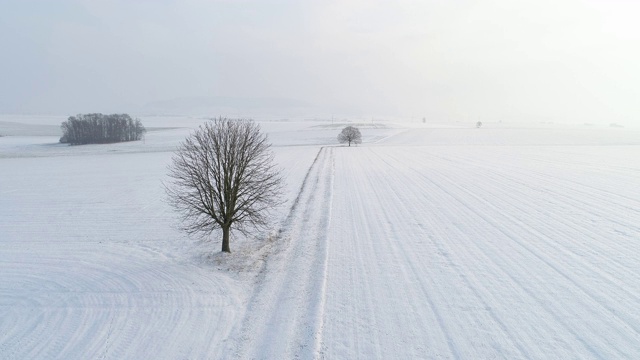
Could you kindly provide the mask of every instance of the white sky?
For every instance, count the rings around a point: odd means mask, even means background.
[[[332,112],[346,109],[368,115],[424,117],[442,119],[568,121],[640,124],[640,20],[640,2],[628,0],[542,0],[530,1],[496,0],[475,1],[287,0],[110,0],[0,0],[0,113],[16,112],[70,114],[88,111],[112,111],[149,102],[184,97],[217,96],[285,98],[301,100]]]

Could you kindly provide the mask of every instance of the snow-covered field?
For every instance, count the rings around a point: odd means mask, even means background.
[[[338,146],[334,140],[342,125],[319,121],[262,121],[287,180],[287,203],[274,211],[273,228],[248,238],[232,237],[231,255],[219,254],[219,240],[190,239],[175,228],[177,218],[164,201],[162,184],[174,148],[202,118],[141,118],[150,131],[143,142],[68,147],[57,143],[60,117],[0,117],[0,144],[0,359],[81,359],[200,358],[455,359],[640,358],[640,134],[639,130],[551,125],[530,127],[487,124],[482,128],[398,123],[360,124],[365,143],[357,147]]]

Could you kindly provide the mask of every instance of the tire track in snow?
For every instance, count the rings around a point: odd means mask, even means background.
[[[336,182],[334,196],[334,220],[330,229],[332,244],[330,250],[325,333],[326,358],[376,358],[393,359],[426,358],[454,359],[495,357],[496,352],[486,345],[471,352],[464,345],[466,338],[473,339],[479,331],[461,327],[450,307],[451,297],[460,286],[452,281],[455,270],[442,265],[442,256],[434,251],[431,243],[420,240],[420,229],[410,225],[420,218],[421,209],[411,207],[412,202],[421,194],[407,179],[402,172],[396,172],[371,154],[371,148],[362,147],[358,149],[336,149]],[[477,324],[486,321],[484,317],[475,319]]]
[[[507,179],[493,185],[487,173],[462,164],[433,162],[434,157],[411,156],[405,151],[379,150],[387,164],[365,152],[378,150],[373,148],[339,157],[336,182],[336,211],[354,204],[338,213],[331,228],[333,242],[328,293],[326,339],[330,357],[353,358],[365,350],[370,357],[409,358],[417,356],[415,350],[426,348],[426,357],[537,358],[551,357],[617,358],[632,357],[638,349],[633,342],[636,333],[628,325],[616,318],[555,270],[560,270],[588,291],[609,292],[614,296],[625,294],[616,287],[576,271],[582,268],[579,258],[568,258],[528,228],[539,218],[530,216],[528,221],[518,222],[516,218],[527,214],[527,203],[537,199],[524,196],[512,196],[518,184]],[[414,318],[396,314],[404,325],[399,328],[393,318],[385,317],[385,306],[367,301],[373,296],[381,302],[402,309],[413,309]],[[611,304],[618,315],[633,316],[634,311],[625,304]],[[418,332],[425,321],[431,324],[421,340],[410,337],[413,330]],[[397,289],[393,282],[404,284],[404,298],[395,298],[392,291]],[[439,312],[447,328],[439,328],[437,319],[427,313],[431,309]],[[411,339],[402,347],[386,338],[390,334],[403,341],[407,334]],[[568,229],[575,237],[588,234],[588,229]],[[563,213],[557,203],[548,210],[557,216]],[[488,185],[495,186],[496,192],[483,193]],[[415,225],[426,220],[429,225],[418,230]],[[508,206],[488,208],[486,202]],[[430,306],[411,301],[418,298]],[[515,218],[503,218],[504,211]],[[455,350],[445,350],[448,342]],[[353,200],[343,200],[347,193]],[[415,169],[424,176],[415,176]],[[517,244],[526,239],[534,241]]]
[[[531,358],[530,354],[527,350],[510,332],[507,326],[499,316],[491,309],[491,305],[475,284],[468,279],[473,271],[463,271],[459,271],[462,282],[470,292],[473,298],[477,299],[490,318],[502,332],[502,335],[508,339],[508,343],[513,346],[511,357],[517,352],[518,357]],[[456,262],[451,254],[455,254],[455,249],[449,249],[444,242],[440,240],[438,236],[428,235],[428,231],[422,223],[418,223],[419,232],[424,233],[428,238],[430,243],[435,247],[436,253],[440,255],[444,264],[450,268],[455,269],[461,266],[465,262]],[[447,342],[454,358],[461,358],[460,352],[456,349],[455,341],[449,333],[451,333],[451,326],[446,326],[442,319],[442,315],[438,314],[438,307],[429,295],[429,291],[424,283],[420,283],[420,287],[425,295],[425,299],[429,302],[430,306],[436,313],[439,325],[442,330],[447,336]],[[387,165],[391,169],[396,170],[391,172],[393,179],[386,179],[390,183],[398,183],[402,181],[402,177],[394,174],[403,172],[396,165],[403,162],[390,162],[376,149],[371,149],[371,152],[376,155],[377,160]],[[439,194],[441,203],[447,203],[445,198],[450,195],[445,192],[433,191],[439,189],[426,188],[424,183],[417,181],[416,185],[410,188],[420,189],[423,193]],[[402,198],[401,189],[394,186],[387,186],[388,191],[395,193],[395,197],[399,199]],[[406,261],[410,269],[416,276],[420,276],[420,270],[412,261]],[[505,349],[492,343],[495,350],[505,355]],[[431,224],[442,232],[441,221]],[[417,219],[413,214],[405,214],[406,217],[413,217]],[[407,253],[411,252],[412,248],[406,248]],[[404,242],[400,242],[400,246],[406,247]],[[420,175],[412,179],[421,179]],[[446,232],[438,234],[442,237]]]
[[[590,272],[590,276],[597,276],[610,284],[609,291],[615,286],[617,294],[624,294],[630,303],[638,303],[639,297],[622,284],[615,281],[623,274],[637,278],[637,274],[628,266],[609,261],[605,264],[599,264],[586,261],[585,257],[576,252],[575,248],[569,247],[565,242],[571,244],[575,234],[580,233],[582,238],[592,239],[591,245],[594,249],[597,243],[601,243],[600,250],[607,248],[607,252],[616,255],[614,251],[608,249],[615,249],[614,244],[608,244],[608,238],[596,238],[597,232],[591,233],[585,229],[577,226],[571,221],[561,216],[552,217],[545,223],[539,223],[535,217],[531,217],[526,222],[514,215],[519,214],[526,214],[540,207],[536,201],[528,201],[523,205],[522,199],[527,198],[526,193],[521,193],[515,186],[533,189],[530,185],[502,174],[497,171],[489,173],[477,172],[484,178],[491,180],[483,182],[486,190],[493,189],[493,193],[485,191],[474,191],[463,186],[461,180],[445,177],[460,190],[465,198],[473,198],[491,209],[485,213],[497,212],[505,218],[536,238],[545,242],[547,246],[554,249],[554,253],[561,252],[565,256],[569,256],[573,261],[583,264],[581,270]],[[609,304],[617,303],[621,299],[605,301],[610,296],[606,293],[596,296],[590,292],[589,296],[613,313]],[[561,201],[553,207],[557,211],[567,205],[572,206],[573,212],[591,213],[588,207],[577,207],[568,201]],[[550,227],[568,241],[560,242],[551,237],[549,233],[545,231],[546,227]],[[583,291],[588,292],[568,274],[556,268],[556,271]],[[628,319],[620,319],[640,334],[639,324],[630,323]],[[580,193],[576,197],[588,199],[591,192],[581,192],[576,189],[572,189],[574,193]],[[554,191],[553,199],[565,200],[566,196],[559,196],[560,191]],[[502,184],[509,184],[511,191],[505,192]],[[522,246],[532,246],[522,242]],[[503,193],[501,197],[495,196],[499,193]],[[533,248],[528,250],[534,255]],[[610,213],[617,213],[611,209]],[[505,203],[502,199],[509,200]]]
[[[601,230],[590,224],[579,227],[575,224],[575,219],[563,216],[548,216],[542,221],[531,214],[547,214],[551,208],[555,214],[559,212],[567,214],[592,214],[613,223],[618,223],[611,215],[619,212],[625,204],[619,204],[615,207],[599,210],[597,215],[590,209],[599,209],[601,202],[594,201],[577,206],[568,197],[561,195],[570,191],[574,194],[573,198],[591,199],[592,195],[590,191],[580,191],[576,188],[560,186],[561,182],[553,182],[555,188],[561,187],[561,189],[550,192],[546,189],[553,183],[551,181],[545,189],[536,188],[518,178],[527,174],[521,174],[521,169],[510,170],[508,176],[498,169],[487,171],[482,167],[457,158],[455,167],[472,167],[476,176],[480,176],[482,189],[463,187],[467,194],[488,205],[495,205],[492,209],[525,227],[538,238],[545,239],[549,245],[569,256],[573,256],[578,261],[585,261],[584,257],[575,251],[583,246],[572,240],[576,233],[580,233],[583,239],[587,238],[594,241],[590,242],[590,246],[593,250],[606,253],[614,257],[619,251],[620,244],[610,244],[610,238],[603,237]],[[622,273],[627,273],[631,276],[635,276],[628,264],[619,264],[615,262],[608,262],[604,264],[589,264],[591,269],[614,267],[612,274],[603,275],[611,282],[613,274],[618,276]],[[547,228],[552,228],[555,236],[561,234],[567,241],[559,242],[552,239],[547,231],[540,232]],[[456,178],[448,180],[462,189],[463,179]],[[627,230],[632,231],[632,226],[637,220],[637,216],[635,222],[630,219],[628,223],[623,224]],[[447,157],[435,156],[445,163],[452,161]],[[541,202],[540,196],[544,200],[553,199],[553,203]],[[536,194],[541,191],[544,196],[539,195],[532,199],[532,194]],[[638,248],[634,247],[627,250],[631,252],[637,252]],[[509,191],[505,192],[504,184],[508,184]],[[526,221],[521,218],[522,214],[527,214]],[[628,241],[628,245],[633,246],[634,242]],[[514,179],[514,173],[520,174]],[[530,199],[522,203],[521,199]],[[574,245],[570,248],[567,244]]]
[[[0,354],[0,359],[67,359],[178,358],[220,358],[224,341],[240,318],[238,310],[245,299],[244,292],[236,280],[203,264],[196,264],[180,242],[185,238],[168,226],[174,217],[162,200],[162,188],[159,181],[166,174],[165,162],[171,155],[158,153],[121,156],[81,156],[2,160],[2,168],[9,170],[0,177],[0,188],[18,190],[0,197]]]
[[[527,169],[509,164],[505,164],[505,158],[502,162],[494,163],[487,161],[471,161],[470,158],[448,154],[436,156],[443,161],[455,162],[460,166],[468,166],[484,172],[483,176],[504,178],[507,182],[519,185],[523,188],[527,188],[533,191],[546,191],[563,200],[567,204],[595,216],[609,215],[607,210],[612,208],[618,212],[625,210],[629,213],[626,217],[630,218],[628,223],[621,223],[616,219],[608,219],[613,223],[640,231],[640,227],[633,220],[632,212],[637,217],[640,212],[640,198],[625,193],[615,192],[591,185],[587,182],[572,180],[568,177],[540,170]],[[610,166],[597,172],[591,172],[591,176],[605,176],[610,179]],[[555,164],[559,167],[566,166],[571,166],[575,164],[556,160]],[[617,175],[616,179],[620,182],[626,173]],[[626,180],[635,184],[638,177]],[[538,158],[537,162],[546,163]]]
[[[322,345],[322,335],[326,280],[327,252],[328,248],[326,231],[330,222],[334,169],[332,148],[323,147],[319,151],[305,178],[291,209],[280,230],[276,244],[267,259],[258,279],[258,284],[248,304],[247,311],[240,330],[239,341],[231,350],[231,357],[247,359],[286,359],[301,358],[305,359],[319,357]]]
[[[434,299],[434,291],[423,282],[419,282],[418,286],[427,302],[437,321],[439,327],[446,340],[447,346],[451,354],[454,359],[461,359],[461,354],[457,347],[452,333],[451,326],[445,319],[442,311]],[[396,175],[398,171],[394,171],[389,174],[384,179],[387,183],[386,190],[394,195],[395,202],[400,203],[403,197],[400,189],[392,184],[403,181]],[[414,276],[419,277],[422,275],[417,265],[410,259],[405,258],[404,263]],[[370,152],[375,155],[377,160],[383,163],[391,169],[397,169],[395,165],[389,162],[374,149],[370,149]],[[406,247],[404,242],[400,241],[398,246],[402,248],[404,254],[410,254],[413,250]],[[449,265],[451,265],[450,259],[445,255],[444,257]],[[434,241],[433,242],[437,249],[440,249],[438,243]],[[412,216],[409,214],[403,214],[407,217]],[[391,223],[396,223],[396,220]],[[398,231],[393,232],[398,234]]]
[[[25,285],[21,290],[12,290],[0,282],[0,297],[5,299],[0,306],[0,345],[0,357],[10,359],[45,358],[91,358],[100,359],[139,358],[151,356],[181,357],[191,354],[196,357],[218,357],[220,349],[211,348],[211,343],[219,344],[230,330],[230,326],[211,328],[211,322],[223,320],[220,315],[234,319],[233,298],[225,294],[224,285],[207,271],[170,264],[139,263],[138,253],[124,262],[113,261],[113,256],[131,256],[131,248],[129,253],[121,252],[105,253],[93,264],[72,265],[57,263],[58,252],[50,258],[39,259],[30,264],[24,260],[17,269],[8,268],[12,282]],[[105,258],[118,264],[117,270],[104,266]],[[2,297],[8,290],[17,293],[10,298]],[[61,249],[59,255],[71,253],[70,249]],[[22,324],[15,328],[10,324]]]
[[[487,214],[501,214],[521,228],[528,229],[528,224],[519,221],[504,213],[490,201],[481,198],[474,192],[462,186],[465,182],[458,178],[451,177],[440,170],[431,169],[431,174],[428,176],[418,171],[414,170],[425,182],[433,185],[442,192],[447,194],[456,201],[461,209],[466,209],[467,214],[463,218],[471,216],[478,217],[508,238],[527,253],[555,272],[589,299],[610,313],[613,317],[619,321],[619,326],[626,327],[637,334],[637,330],[629,320],[623,318],[610,306],[596,296],[588,289],[569,275],[554,256],[543,258],[539,249],[535,249],[529,244],[525,243],[509,230],[507,226],[501,226]],[[481,247],[472,242],[471,245],[475,247],[486,256],[487,260],[493,263],[506,275],[549,313],[560,324],[589,350],[592,356],[599,358],[603,356],[602,351],[610,351],[615,349],[603,347],[604,343],[598,341],[599,345],[594,346],[594,344],[577,332],[573,326],[565,320],[567,308],[560,312],[557,306],[550,306],[554,302],[549,302],[532,291],[529,285],[524,284],[499,264],[496,260],[510,264],[509,268],[514,269],[522,265],[511,261],[512,254],[508,254],[499,248],[488,247],[495,252],[491,255],[485,247]],[[589,306],[584,299],[575,299],[580,303],[582,308],[588,308]],[[502,193],[511,194],[510,190],[505,192],[505,186],[502,186]],[[485,211],[479,210],[486,205],[489,209]],[[618,292],[627,293],[626,289],[619,289]],[[617,352],[617,356],[624,356],[623,353]],[[519,209],[514,213],[523,212],[523,209]],[[557,260],[556,264],[552,263],[552,259]],[[508,184],[508,181],[500,184]],[[625,340],[630,341],[629,336]],[[476,202],[480,201],[483,206]],[[501,255],[495,256],[496,252]]]
[[[488,172],[483,163],[473,171],[482,178],[482,190],[467,187],[467,191],[488,204],[493,204],[505,217],[527,230],[527,233],[539,240],[544,240],[545,245],[554,249],[553,254],[559,252],[580,264],[578,275],[583,278],[597,276],[600,280],[610,284],[607,293],[612,290],[611,285],[618,288],[617,294],[624,293],[629,302],[638,303],[638,296],[630,284],[639,282],[640,278],[634,270],[637,260],[633,257],[620,255],[637,253],[640,249],[635,241],[629,241],[640,236],[634,229],[639,220],[638,215],[629,214],[626,223],[621,224],[617,219],[625,207],[623,203],[603,208],[601,200],[593,197],[592,186],[567,186],[561,181],[552,181],[545,178],[545,186],[536,188],[522,178],[528,178],[529,173],[520,168],[511,169],[507,171],[495,168]],[[613,230],[624,229],[624,238],[602,230],[602,224],[606,224],[608,229],[613,224],[619,224]],[[578,206],[563,194],[573,194],[573,197],[589,200],[587,205]],[[456,159],[461,167],[472,166],[467,159]],[[503,184],[509,184],[509,191],[505,193]],[[598,218],[599,222],[584,220],[594,217]],[[452,183],[461,184],[460,179],[455,179]],[[636,319],[636,330],[640,324]],[[598,210],[596,214],[592,209]],[[617,299],[613,303],[621,301]],[[520,200],[529,199],[525,202]]]

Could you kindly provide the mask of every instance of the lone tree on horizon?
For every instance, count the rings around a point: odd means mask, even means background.
[[[350,146],[352,142],[356,144],[360,144],[362,142],[361,135],[361,134],[358,128],[351,126],[346,126],[338,136],[337,138],[340,143],[348,143],[348,146]]]
[[[247,228],[258,228],[266,226],[269,210],[281,203],[280,198],[282,193],[283,179],[273,163],[273,155],[266,135],[260,132],[260,126],[251,120],[219,118],[201,126],[181,143],[173,157],[169,169],[170,182],[165,187],[169,202],[181,215],[183,223],[182,229],[188,233],[208,235],[215,230],[222,229],[222,252],[230,252],[229,240],[232,226],[246,235]]]

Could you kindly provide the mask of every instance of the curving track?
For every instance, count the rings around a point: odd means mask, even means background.
[[[221,350],[216,348],[228,335],[236,315],[237,295],[229,291],[229,284],[219,277],[195,267],[183,266],[161,261],[139,262],[154,257],[129,248],[112,248],[102,253],[99,259],[94,256],[97,249],[75,245],[73,249],[61,248],[35,257],[30,254],[14,253],[10,262],[2,261],[3,277],[11,280],[11,287],[4,280],[0,286],[0,309],[2,313],[0,341],[0,353],[4,359],[84,358],[102,359],[162,357],[171,358],[190,358],[205,355],[215,357]]]
[[[190,243],[169,226],[172,216],[162,201],[162,188],[160,183],[169,154],[130,154],[122,156],[118,155],[59,157],[23,159],[3,159],[1,164],[0,193],[0,359],[104,359],[143,358],[215,358],[220,356],[223,342],[240,316],[244,289],[223,274],[190,261],[188,253],[179,247]]]

